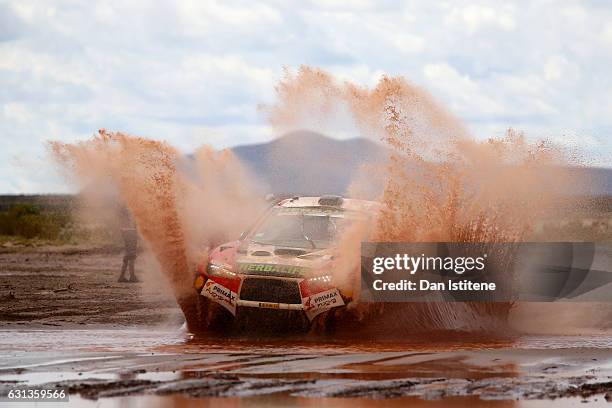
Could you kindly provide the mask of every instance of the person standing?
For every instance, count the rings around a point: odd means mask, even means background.
[[[136,227],[130,214],[128,208],[122,207],[120,211],[121,225],[121,233],[124,243],[124,249],[125,253],[123,259],[120,276],[117,282],[129,282],[134,283],[139,281],[135,274],[135,261],[137,257],[138,243],[138,235]],[[129,278],[124,277],[127,271],[129,271]]]

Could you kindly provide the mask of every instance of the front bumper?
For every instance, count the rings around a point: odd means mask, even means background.
[[[208,276],[200,292],[201,295],[219,304],[236,316],[236,307],[301,311],[311,320],[319,314],[336,307],[344,306],[345,303],[338,289],[328,284],[322,286],[320,282],[314,283],[308,279],[298,278],[288,278],[252,275],[238,275],[231,279],[214,276]],[[260,291],[253,291],[254,284]],[[281,301],[291,299],[292,303]]]
[[[238,299],[237,302],[237,306],[240,307],[258,308],[269,309],[292,310],[300,311],[304,310],[304,305],[300,303],[301,304],[276,303],[272,302],[268,302],[254,301]]]

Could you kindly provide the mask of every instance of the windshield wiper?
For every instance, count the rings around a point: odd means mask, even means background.
[[[269,242],[260,241],[251,239],[250,242],[255,244],[262,245],[273,245],[273,243]]]
[[[302,214],[301,232],[306,241],[309,242],[312,247],[312,249],[317,249],[315,242],[306,234],[304,230],[305,218],[304,214]]]

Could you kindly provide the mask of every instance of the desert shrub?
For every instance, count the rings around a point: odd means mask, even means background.
[[[69,222],[69,216],[58,212],[44,212],[37,206],[29,204],[16,204],[5,211],[0,213],[0,235],[17,236],[29,239],[36,238],[51,240],[58,240],[63,229]]]

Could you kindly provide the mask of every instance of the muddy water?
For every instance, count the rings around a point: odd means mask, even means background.
[[[220,335],[194,336],[184,332],[174,330],[146,329],[124,329],[118,330],[98,329],[64,330],[0,330],[0,352],[37,351],[44,352],[63,351],[67,352],[80,351],[136,352],[148,350],[186,353],[202,351],[222,351],[287,352],[374,352],[407,350],[432,351],[503,349],[612,349],[612,334],[574,335],[559,336],[535,335],[525,335],[510,341],[456,338],[433,343],[420,341],[382,342],[325,339],[307,340],[303,338],[258,338],[237,336],[230,338]]]
[[[88,141],[72,144],[50,142],[49,147],[53,158],[79,188],[84,200],[88,203],[81,217],[104,224],[121,219],[121,227],[134,223],[147,248],[151,251],[165,278],[166,290],[174,296],[192,330],[198,330],[201,322],[197,295],[192,286],[193,272],[197,263],[206,257],[206,247],[218,245],[236,236],[260,214],[263,208],[263,198],[252,191],[254,184],[230,151],[216,152],[206,147],[195,153],[194,164],[182,157],[177,150],[162,141],[145,139],[102,129]],[[186,170],[194,166],[198,169]]]
[[[382,205],[369,237],[358,236],[352,231],[342,238],[342,257],[349,260],[334,269],[334,277],[347,292],[358,283],[359,241],[402,242],[518,242],[526,239],[536,221],[549,212],[551,204],[557,202],[560,189],[570,181],[561,170],[571,156],[547,142],[530,143],[520,132],[509,131],[504,137],[480,141],[468,134],[465,126],[426,92],[400,77],[384,77],[371,89],[335,79],[329,73],[303,66],[296,75],[288,74],[277,86],[277,101],[264,109],[270,121],[280,132],[335,122],[339,112],[347,112],[348,134],[373,137],[387,146],[388,164],[372,173],[383,174],[383,180],[353,180],[347,195],[376,200]],[[197,296],[190,286],[195,265],[206,258],[205,247],[226,241],[251,223],[265,206],[255,198],[265,195],[253,178],[230,152],[216,152],[206,146],[195,154],[197,178],[187,170],[186,161],[178,151],[164,142],[101,130],[91,140],[70,144],[50,142],[54,158],[81,189],[90,192],[90,201],[125,206],[155,257],[168,283],[168,292],[174,295],[192,331],[204,331],[205,324]],[[339,320],[352,332],[353,326],[370,327],[377,321],[385,331],[448,330],[468,328],[476,332],[507,332],[506,320],[511,308],[510,303],[484,304],[449,304],[438,303],[385,306],[385,322],[380,311],[354,300],[357,306]],[[317,155],[303,150],[300,143],[283,147],[303,155]],[[333,176],[335,167],[343,163],[316,163]],[[378,185],[382,191],[365,192],[365,185]],[[413,316],[410,322],[403,322],[401,316]],[[296,181],[295,191],[304,191]],[[512,279],[505,274],[499,278]]]
[[[217,406],[381,406],[535,406],[580,404],[583,399],[600,405],[612,387],[612,336],[532,337],[494,341],[448,335],[441,340],[390,342],[362,341],[357,334],[350,342],[321,338],[315,340],[208,337],[193,338],[176,332],[122,329],[117,331],[91,329],[52,331],[18,330],[0,333],[0,391],[4,393],[17,384],[69,387],[73,406]],[[528,143],[522,135],[510,131],[506,137],[481,143],[468,136],[462,124],[424,92],[400,78],[383,78],[374,89],[364,89],[351,84],[338,85],[334,79],[320,71],[306,68],[280,84],[279,104],[271,107],[271,122],[289,128],[308,127],[312,121],[326,122],[340,104],[351,114],[354,127],[381,140],[392,151],[382,190],[377,196],[383,207],[373,238],[380,241],[514,242],[524,240],[537,219],[548,212],[561,182],[568,182],[562,173],[544,178],[545,170],[567,164],[564,153],[545,143]],[[221,179],[237,180],[233,189],[226,183],[214,184],[222,157],[204,152],[202,186],[195,186],[179,170],[177,152],[164,143],[103,131],[94,139],[77,145],[54,145],[56,154],[75,176],[88,175],[87,183],[108,176],[118,201],[126,204],[167,279],[169,292],[174,295],[192,329],[198,329],[197,306],[190,286],[194,262],[200,261],[197,249],[243,224],[210,226],[211,219],[233,220],[237,214],[252,220],[253,194],[237,197],[227,191],[242,191],[249,184],[232,169],[220,171]],[[507,320],[511,306],[431,305],[403,308],[401,315],[412,317],[403,329],[407,332],[469,327],[479,333],[489,320],[495,329]],[[399,332],[397,316],[386,312],[387,322],[378,315],[359,324],[370,329],[378,322],[377,334]],[[307,110],[296,119],[294,101]],[[201,208],[212,197],[223,197],[214,205]],[[357,255],[358,245],[345,253]],[[360,190],[358,179],[352,187]]]
[[[114,283],[121,258],[102,254],[80,253],[73,255],[51,252],[22,252],[0,256],[0,319],[0,396],[16,385],[58,385],[70,387],[72,406],[215,406],[222,402],[231,406],[319,406],[323,403],[333,406],[401,406],[406,403],[428,406],[448,406],[440,401],[422,401],[428,398],[440,398],[455,405],[509,406],[508,400],[520,399],[519,404],[547,404],[554,393],[552,387],[610,381],[612,366],[612,334],[587,335],[585,330],[575,325],[577,336],[526,336],[504,341],[454,335],[435,339],[391,341],[386,330],[382,341],[365,341],[366,337],[347,340],[331,337],[290,338],[285,335],[274,338],[247,336],[191,336],[178,330],[178,320],[165,318],[181,312],[156,290]],[[542,320],[565,318],[567,314],[554,309],[542,314]],[[601,402],[603,392],[587,398]],[[15,295],[11,297],[2,292],[7,285]],[[563,399],[564,403],[580,403],[580,399]],[[70,284],[79,290],[64,291]],[[51,269],[41,274],[41,265]],[[504,399],[491,402],[482,398]]]
[[[289,407],[312,408],[326,407],[349,408],[402,408],[406,407],[421,408],[442,408],[446,407],[465,408],[523,408],[584,406],[580,399],[562,401],[539,401],[535,400],[523,401],[483,400],[473,397],[454,397],[441,400],[425,400],[413,397],[406,397],[389,400],[381,400],[350,398],[318,399],[286,396],[238,398],[211,398],[205,401],[182,396],[147,396],[138,398],[130,397],[122,397],[114,399],[107,399],[93,402],[79,398],[71,400],[74,406],[106,408],[132,408],[177,407],[183,408],[218,407],[218,406],[247,408],[268,407]],[[588,400],[588,407],[608,407],[609,405],[604,398],[593,398]],[[14,404],[16,408],[20,408],[20,404]]]
[[[387,343],[323,341],[315,342],[237,338],[221,340],[217,337],[196,338],[173,331],[125,330],[0,330],[0,394],[17,385],[65,386],[70,388],[72,406],[218,406],[364,406],[468,406],[570,406],[584,400],[601,405],[612,377],[612,335],[574,336],[527,336],[511,342],[464,341]],[[583,391],[584,395],[575,396],[570,390],[588,383],[604,384],[597,392]]]

